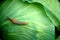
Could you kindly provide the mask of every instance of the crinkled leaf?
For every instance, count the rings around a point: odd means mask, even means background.
[[[41,4],[46,8],[44,9],[48,9],[46,11],[47,13],[46,12],[47,15],[56,27],[58,27],[59,24],[60,26],[60,5],[59,7],[60,3],[59,4],[58,0],[21,0],[23,1],[27,1],[31,3],[36,2]],[[49,10],[49,11],[48,12],[48,10]]]
[[[1,25],[0,30],[1,34],[0,34],[3,39],[4,40],[54,40],[55,34],[54,28],[55,29],[53,24],[46,14],[45,10],[44,9],[43,5],[42,5],[39,3],[33,3],[23,2],[18,0],[14,0],[12,1],[8,0],[4,2],[0,7],[0,27]],[[18,21],[22,21],[27,22],[29,23],[26,25],[18,25],[13,23],[7,19],[9,17]]]

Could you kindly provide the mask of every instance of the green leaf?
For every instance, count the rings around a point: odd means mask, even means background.
[[[59,24],[60,26],[60,8],[59,4],[60,4],[58,1],[59,0],[21,0],[23,1],[27,1],[31,3],[36,2],[42,4],[44,6],[47,13],[46,12],[47,15],[56,27],[58,27]]]
[[[58,28],[59,28],[60,22],[60,20],[55,16],[57,15],[55,15],[50,11],[46,8],[45,9],[47,15],[55,26]]]
[[[17,0],[10,1],[8,0],[4,2],[5,3],[1,5],[0,10],[1,14],[0,12],[0,27],[1,25],[0,30],[1,33],[0,36],[1,34],[3,39],[1,40],[54,40],[55,34],[55,28],[52,22],[46,14],[45,10],[43,6],[44,5],[42,5],[39,3],[32,3],[24,2]],[[9,17],[18,21],[28,22],[28,24],[26,25],[18,25],[13,23],[7,19]]]

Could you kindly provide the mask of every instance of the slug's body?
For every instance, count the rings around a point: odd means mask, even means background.
[[[29,24],[26,22],[19,22],[11,18],[8,18],[8,21],[9,19],[12,23],[16,24],[23,25]]]

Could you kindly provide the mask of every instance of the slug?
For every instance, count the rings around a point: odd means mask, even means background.
[[[8,18],[8,20],[15,24],[22,25],[27,25],[29,23],[25,22],[19,22],[11,18]]]

